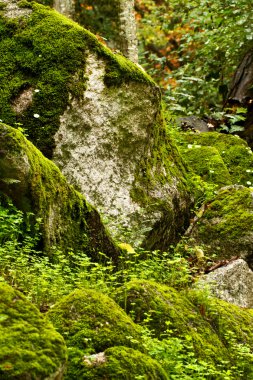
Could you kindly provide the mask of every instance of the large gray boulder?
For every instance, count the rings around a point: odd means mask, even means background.
[[[253,290],[252,286],[253,282],[253,273],[246,262],[242,259],[238,259],[231,262],[203,276],[197,284],[197,287],[207,286],[213,295],[218,298],[244,308],[253,308]]]
[[[0,46],[0,54],[6,57],[1,68],[0,84],[5,95],[1,100],[0,118],[7,124],[22,123],[28,136],[45,155],[55,161],[69,181],[75,185],[106,219],[110,231],[120,241],[127,240],[136,244],[142,244],[148,248],[167,249],[169,244],[175,242],[188,223],[191,204],[184,179],[184,167],[178,152],[167,135],[161,114],[160,91],[151,79],[137,66],[122,56],[114,54],[100,43],[92,34],[56,12],[39,4],[31,3],[24,22],[15,22],[15,29],[12,22],[5,18],[1,21],[5,27]],[[24,7],[20,11],[24,21]],[[6,44],[11,37],[12,45]],[[18,13],[18,6],[16,5],[16,18]]]

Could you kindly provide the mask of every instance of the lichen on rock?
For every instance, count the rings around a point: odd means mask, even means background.
[[[200,277],[199,281],[195,286],[200,287],[207,286],[212,294],[216,297],[241,307],[246,308],[253,308],[253,292],[252,288],[253,276],[253,271],[249,267],[246,262],[242,259],[238,259],[232,261],[209,273],[205,275]]]
[[[58,380],[62,379],[67,357],[67,349],[62,337],[36,308],[19,292],[3,282],[0,282],[0,378],[5,380],[18,379],[43,379]]]

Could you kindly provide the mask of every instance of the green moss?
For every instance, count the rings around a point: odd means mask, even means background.
[[[195,244],[201,244],[206,254],[216,255],[217,259],[241,255],[244,257],[250,256],[252,251],[252,228],[253,224],[252,201],[252,190],[241,186],[235,185],[220,190],[214,200],[208,204],[203,214],[194,227],[191,236],[190,245]]]
[[[190,145],[185,149],[180,150],[184,159],[187,163],[193,172],[201,177],[206,182],[218,185],[220,187],[232,184],[231,178],[228,170],[226,166],[217,149],[210,146]]]
[[[111,86],[130,81],[146,82],[153,86],[152,80],[134,64],[123,57],[114,54],[100,43],[95,36],[75,23],[54,11],[37,3],[31,3],[32,13],[26,17],[15,19],[0,18],[0,29],[1,33],[0,46],[0,54],[3,58],[1,62],[0,81],[1,94],[0,99],[0,117],[4,122],[14,126],[16,122],[25,125],[29,137],[33,142],[47,157],[51,157],[54,146],[53,136],[59,128],[60,118],[69,103],[70,97],[79,97],[85,88],[85,70],[86,58],[88,51],[92,51],[105,61],[106,67],[105,83]],[[21,112],[16,112],[12,105],[24,91],[28,89],[33,93],[32,102]],[[37,113],[38,117],[34,117]]]
[[[200,146],[199,151],[199,155],[207,149],[207,147],[212,147],[218,150],[222,162],[220,168],[224,172],[220,175],[224,178],[227,185],[228,177],[223,168],[225,163],[225,165],[230,175],[231,181],[234,184],[247,185],[249,182],[253,184],[253,157],[251,149],[248,147],[246,142],[237,136],[223,134],[215,132],[210,132],[206,133],[181,133],[181,141],[179,144],[186,154],[185,153],[185,158],[188,162],[188,158],[187,154],[191,152],[185,148],[190,144],[196,153],[198,153],[196,146]],[[198,169],[193,161],[192,170]],[[218,177],[220,169],[217,166],[215,174],[217,170],[217,177]],[[202,160],[199,160],[199,166],[203,165]],[[190,167],[192,163],[190,160]],[[210,162],[211,165],[212,160]],[[217,158],[217,151],[216,156]]]
[[[162,367],[154,360],[150,358],[150,357],[130,348],[120,346],[106,349],[101,363],[96,362],[96,356],[84,357],[77,366],[72,368],[73,372],[68,371],[66,379],[69,380],[81,379],[94,380],[101,379],[120,380],[118,379],[129,380],[140,378],[144,380],[166,380],[168,377]]]
[[[122,345],[143,350],[141,339],[140,330],[116,303],[107,296],[93,290],[85,289],[81,289],[73,292],[64,298],[49,311],[48,316],[57,330],[64,336],[67,345],[70,351],[70,356],[69,369],[70,373],[82,370],[83,366],[79,369],[75,366],[81,365],[82,356],[101,352],[110,347]]]
[[[253,379],[253,358],[247,355],[243,358],[243,351],[246,355],[247,349],[252,353],[253,345],[253,333],[252,329],[253,317],[253,309],[244,309],[227,302],[215,298],[203,296],[202,292],[192,290],[188,292],[188,297],[197,307],[201,309],[203,318],[212,326],[219,338],[228,350],[231,364],[243,369],[243,378],[248,379]]]
[[[98,252],[103,252],[116,260],[118,254],[118,250],[113,244],[110,238],[104,228],[99,215],[95,209],[87,203],[82,195],[74,190],[67,182],[56,165],[47,159],[24,137],[20,131],[12,128],[0,123],[0,147],[1,151],[0,164],[1,179],[0,182],[0,190],[11,198],[16,206],[24,212],[33,212],[36,218],[41,218],[42,222],[41,225],[45,248],[50,251],[50,247],[54,245],[59,247],[65,252],[71,249],[84,251],[95,259]]]
[[[229,187],[229,188],[221,190],[214,201],[209,205],[203,217],[203,221],[199,221],[199,229],[200,233],[208,228],[204,226],[205,222],[204,220],[210,221],[215,218],[219,218],[218,223],[212,223],[210,232],[213,237],[225,236],[232,239],[246,235],[251,230],[253,225],[252,202],[252,194],[251,190],[243,187]],[[206,231],[207,235],[210,231]]]
[[[130,282],[116,292],[114,297],[121,306],[133,317],[135,322],[146,325],[153,333],[157,337],[161,339],[166,335],[166,331],[169,330],[171,335],[190,339],[192,342],[197,356],[201,357],[207,361],[215,362],[226,358],[227,353],[226,349],[211,326],[204,320],[198,310],[184,295],[179,293],[175,289],[152,282],[143,280],[141,281],[136,280]]]
[[[105,350],[106,348],[118,345],[122,345],[132,347],[137,349],[142,347],[139,329],[117,304],[107,296],[94,290],[86,289],[79,289],[66,296],[51,309],[48,314],[49,318],[57,329],[64,337],[68,347],[75,347],[83,350],[88,354],[97,353]]]
[[[66,347],[60,334],[55,331],[53,327],[31,303],[27,301],[21,293],[13,289],[7,284],[0,282],[0,292],[1,296],[0,303],[0,379],[32,379],[47,378],[60,370],[63,370],[66,360]]]
[[[214,364],[217,369],[221,368],[229,370],[233,365],[236,369],[241,368],[243,378],[251,378],[246,375],[252,376],[252,357],[246,355],[247,350],[252,351],[253,345],[253,333],[251,328],[253,320],[253,311],[244,309],[220,300],[212,298],[204,291],[200,291],[190,290],[182,292],[175,291],[175,289],[149,281],[140,281],[136,280],[130,282],[116,291],[114,297],[126,310],[134,319],[136,323],[144,324],[157,337],[161,340],[161,345],[170,345],[170,338],[177,337],[185,344],[185,349],[192,344],[196,358],[212,365]],[[245,357],[242,356],[245,351]]]

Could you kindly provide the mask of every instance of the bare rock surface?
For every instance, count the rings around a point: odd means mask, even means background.
[[[208,285],[210,289],[214,296],[223,300],[234,304],[241,307],[248,308],[253,308],[253,271],[249,267],[247,263],[242,258],[237,260],[233,261],[227,265],[223,266],[208,274],[202,277],[199,284]]]

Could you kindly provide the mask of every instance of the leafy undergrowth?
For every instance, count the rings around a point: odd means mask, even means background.
[[[36,227],[32,229],[29,223],[29,217],[25,216],[19,211],[7,200],[2,198],[0,202],[0,280],[5,281],[20,291],[44,313],[53,305],[75,289],[91,288],[103,293],[110,295],[121,286],[136,279],[151,280],[161,284],[168,285],[180,290],[186,289],[192,280],[191,271],[187,260],[174,253],[147,252],[130,250],[123,255],[117,269],[109,259],[105,262],[104,254],[101,254],[101,263],[92,261],[85,253],[70,251],[68,257],[52,246],[52,256],[44,256],[38,247],[39,237],[39,219]],[[227,331],[226,338],[229,342],[230,350],[230,362],[218,360],[219,364],[209,362],[199,358],[196,354],[190,333],[183,336],[172,334],[169,322],[162,338],[155,337],[152,329],[147,327],[150,323],[143,323],[142,328],[142,337],[147,354],[158,362],[164,369],[169,379],[222,379],[226,380],[239,379],[247,379],[249,368],[253,361],[253,357],[250,346],[246,343],[239,343],[233,333]],[[199,298],[205,298],[204,302],[208,302],[208,297],[202,292]],[[151,315],[147,315],[147,321],[150,322]]]

